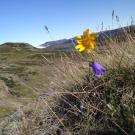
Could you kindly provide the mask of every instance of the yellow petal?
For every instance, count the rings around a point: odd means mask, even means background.
[[[95,44],[95,41],[92,41],[91,43],[91,47],[94,48]]]
[[[75,46],[75,48],[79,50],[81,52],[85,50],[85,47],[84,46],[80,44],[80,45]]]
[[[81,52],[85,50],[85,47],[82,46],[79,50]]]
[[[84,47],[80,44],[78,45],[77,46],[76,44],[75,49],[80,49],[78,48]]]
[[[80,36],[75,36],[76,39],[79,40],[77,39],[82,39],[82,37]]]
[[[89,29],[85,29],[83,32],[83,34],[89,34]]]
[[[77,44],[82,44],[82,40],[76,40]]]
[[[91,44],[86,48],[88,49],[92,49],[92,50],[96,47],[92,44]]]

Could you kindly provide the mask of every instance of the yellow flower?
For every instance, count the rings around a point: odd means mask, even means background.
[[[77,36],[75,37],[77,45],[74,47],[77,49],[81,52],[85,50],[85,49],[89,52],[87,53],[91,53],[94,48],[95,44],[96,33],[93,33],[89,34],[89,29],[88,29],[84,30],[84,31],[82,36]]]

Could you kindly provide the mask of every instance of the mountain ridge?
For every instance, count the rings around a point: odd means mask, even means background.
[[[18,42],[8,42],[1,44],[0,45],[0,52],[7,52],[16,51],[27,50],[34,51],[40,49],[38,48],[43,49],[49,51],[70,51],[74,49],[75,44],[75,40],[76,39],[72,38],[67,39],[66,38],[62,39],[53,41],[49,41],[37,46],[36,47],[28,43]],[[135,25],[129,25],[131,26],[127,26],[111,30],[107,30],[98,32],[97,33],[96,43],[100,45],[103,45],[107,43],[106,41],[110,41],[110,39],[117,39],[117,42],[121,42],[125,40],[127,34],[131,35],[134,39],[135,35]]]
[[[134,38],[135,36],[135,25],[129,25],[131,26],[120,27],[122,28],[117,28],[112,30],[108,30],[97,32],[97,38],[96,40],[98,45],[98,43],[102,44],[106,44],[105,43],[106,40],[110,40],[110,36],[112,39],[116,39],[116,36],[119,42],[120,42],[125,39],[126,35],[127,34],[131,34]],[[45,48],[49,50],[49,49],[52,50],[64,50],[62,51],[66,50],[65,51],[71,50],[73,49],[75,44],[75,39],[73,38],[69,38],[71,39],[64,39],[52,41],[46,42],[38,46]]]

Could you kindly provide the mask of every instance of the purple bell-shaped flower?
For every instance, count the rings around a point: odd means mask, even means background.
[[[91,66],[93,73],[94,71],[95,76],[99,77],[104,73],[106,72],[106,68],[103,67],[103,66],[98,63],[94,61],[90,64],[90,68]]]

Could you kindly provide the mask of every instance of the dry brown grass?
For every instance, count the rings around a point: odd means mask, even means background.
[[[95,52],[91,55],[81,54],[77,52],[72,52],[69,57],[65,52],[64,57],[62,55],[59,64],[54,58],[53,63],[44,57],[44,61],[54,67],[55,69],[52,74],[50,84],[51,84],[47,91],[36,99],[33,102],[26,106],[21,108],[19,107],[16,113],[11,116],[6,118],[2,126],[3,127],[2,134],[11,135],[88,135],[115,134],[126,135],[135,134],[135,81],[135,40],[127,35],[127,41],[118,43],[111,41],[105,46],[101,46],[96,48]],[[96,78],[91,72],[88,65],[89,65],[88,60],[90,61],[94,59],[101,64],[107,68],[107,72],[100,78]]]

